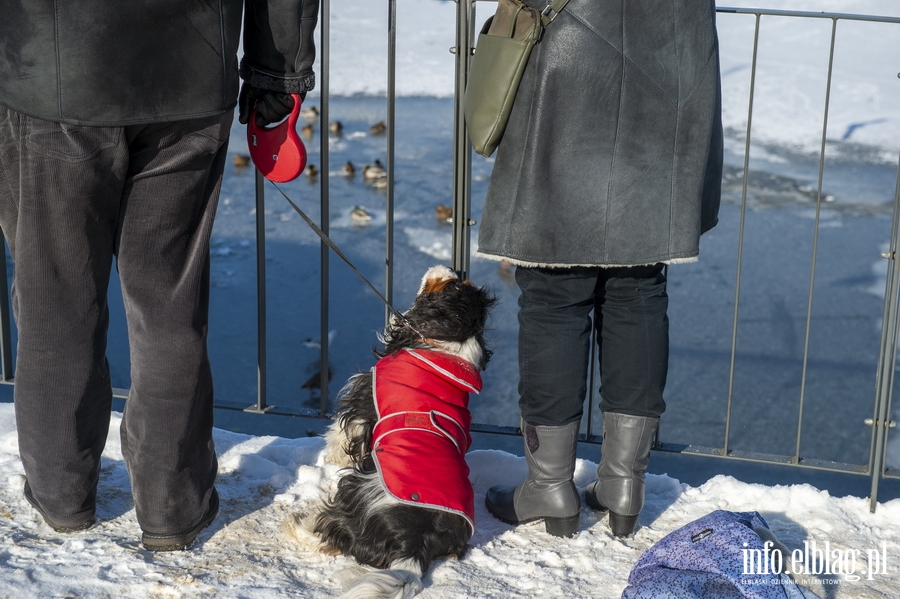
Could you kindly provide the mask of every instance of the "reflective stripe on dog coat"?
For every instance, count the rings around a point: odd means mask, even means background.
[[[403,503],[443,510],[463,515],[474,531],[474,494],[469,478],[469,470],[464,456],[471,443],[470,428],[472,415],[468,409],[469,392],[480,392],[482,384],[478,369],[464,360],[440,352],[425,350],[404,350],[380,359],[373,368],[373,394],[379,419],[373,430],[373,457],[383,484],[390,494]]]

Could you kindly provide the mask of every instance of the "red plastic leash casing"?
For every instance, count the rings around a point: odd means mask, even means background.
[[[271,181],[281,183],[290,181],[298,177],[303,171],[307,163],[307,151],[295,130],[301,106],[301,97],[293,93],[294,107],[286,120],[273,127],[258,127],[255,120],[256,110],[251,114],[247,128],[247,137],[249,152],[255,165],[262,175]]]

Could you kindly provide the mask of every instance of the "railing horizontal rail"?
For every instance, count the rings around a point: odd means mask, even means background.
[[[769,9],[737,8],[726,7],[716,7],[717,13],[726,13],[760,15],[792,17],[833,19],[888,23],[900,23],[900,18],[882,16],[824,12],[779,10]]]

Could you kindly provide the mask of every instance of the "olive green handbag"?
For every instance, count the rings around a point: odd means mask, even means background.
[[[570,0],[555,0],[542,11],[530,7],[517,0],[499,0],[496,13],[486,21],[478,37],[475,52],[470,65],[464,99],[464,112],[469,138],[476,153],[489,157],[494,151],[502,138],[514,102],[521,78],[533,47],[541,38],[544,29],[557,15]]]

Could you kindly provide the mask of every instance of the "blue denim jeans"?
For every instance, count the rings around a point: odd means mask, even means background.
[[[177,122],[119,127],[82,127],[40,120],[0,107],[0,223],[15,262],[12,302],[19,333],[15,377],[15,403],[20,453],[30,489],[47,517],[62,525],[82,523],[94,515],[101,454],[108,434],[112,387],[106,355],[108,321],[107,293],[114,256],[121,282],[128,328],[132,383],[121,428],[122,449],[130,477],[138,521],[145,532],[179,533],[195,525],[206,512],[216,476],[217,462],[213,445],[213,384],[207,349],[210,262],[209,241],[223,173],[232,113]]]
[[[523,419],[533,425],[558,426],[581,419],[587,387],[592,321],[597,333],[600,379],[600,410],[656,418],[666,409],[663,397],[668,365],[668,328],[666,282],[662,264],[647,266],[606,268],[594,267],[557,268],[516,268],[516,280],[521,292],[519,300],[519,405]]]

